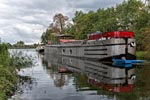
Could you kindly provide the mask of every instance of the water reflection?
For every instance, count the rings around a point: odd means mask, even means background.
[[[54,69],[56,70],[52,70],[59,73],[56,75],[57,78],[54,79],[55,86],[62,86],[65,82],[66,81],[62,74],[60,74],[60,72],[71,72],[84,74],[87,76],[87,80],[86,81],[90,84],[97,87],[107,89],[105,90],[116,92],[132,92],[134,85],[134,79],[132,79],[135,74],[135,70],[134,68],[126,69],[124,68],[114,67],[109,64],[98,62],[87,60],[86,60],[75,58],[63,56],[49,55],[45,55],[45,57],[48,63],[48,68]],[[59,85],[58,84],[59,82]]]
[[[24,53],[26,53],[35,59],[32,59],[34,63],[31,67],[26,68],[22,68],[19,73],[21,73],[19,75],[26,79],[25,80],[21,78],[20,77],[20,82],[18,83],[18,87],[15,94],[12,98],[11,100],[137,100],[141,99],[140,100],[144,98],[146,100],[149,98],[149,73],[150,69],[142,70],[136,70],[137,80],[136,78],[137,83],[134,83],[135,80],[130,78],[134,78],[135,72],[135,68],[129,69],[125,69],[116,67],[112,67],[110,64],[106,63],[96,62],[88,60],[84,60],[75,58],[67,57],[62,57],[54,55],[42,55],[38,54],[35,50],[31,49],[32,50],[20,50]],[[48,63],[43,63],[46,61]],[[144,78],[145,80],[142,79]]]

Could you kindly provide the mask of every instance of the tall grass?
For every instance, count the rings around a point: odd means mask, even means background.
[[[8,66],[9,64],[9,57],[8,48],[6,44],[0,44],[0,65],[3,66]]]
[[[11,53],[10,58],[10,65],[13,66],[14,66],[18,69],[25,67],[28,67],[33,65],[33,61],[32,56],[25,55],[22,51],[15,51]]]
[[[15,86],[17,79],[16,72],[15,74],[14,68],[10,67],[9,68],[10,62],[9,54],[8,52],[8,48],[6,44],[0,44],[0,100],[6,100],[8,96],[12,95],[15,88]]]
[[[150,52],[148,51],[137,51],[136,53],[137,59],[148,60],[150,60]]]
[[[6,99],[13,94],[16,86],[17,80],[16,72],[12,69],[14,68],[0,66],[0,100],[5,100]]]
[[[0,44],[0,100],[7,100],[7,98],[13,94],[16,88],[15,89],[17,82],[17,74],[15,69],[20,67],[21,69],[24,66],[28,66],[32,64],[32,59],[30,57],[26,57],[20,54],[21,53],[13,55],[10,56],[8,50],[8,48],[6,44]]]

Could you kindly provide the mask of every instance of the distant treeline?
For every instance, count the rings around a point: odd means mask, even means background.
[[[100,8],[96,10],[98,11],[92,11],[92,10],[87,13],[85,13],[81,11],[76,11],[74,17],[72,18],[72,22],[70,22],[68,17],[60,13],[56,14],[53,18],[53,22],[51,23],[50,24],[46,31],[44,32],[43,33],[41,37],[43,43],[47,43],[49,41],[54,42],[56,41],[55,36],[57,34],[70,34],[75,35],[75,39],[83,39],[87,38],[87,34],[89,34],[98,31],[102,32],[115,31],[131,31],[135,32],[135,37],[137,41],[137,49],[140,50],[150,50],[150,24],[150,4],[149,0],[145,0],[145,2],[143,2],[139,0],[124,0],[122,4],[119,4],[115,6],[117,7],[104,8]]]
[[[27,45],[23,42],[25,41],[17,41],[17,43],[13,44],[8,43],[6,44],[9,49],[24,49],[35,48],[40,44],[35,44]]]
[[[20,45],[22,46],[18,45],[12,45],[7,47],[10,49],[25,49],[36,48],[36,45]]]

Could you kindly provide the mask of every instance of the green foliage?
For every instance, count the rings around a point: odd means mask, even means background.
[[[136,55],[137,59],[144,59],[144,55],[147,53],[143,51],[139,51],[135,53],[137,54]]]
[[[35,44],[31,45],[25,45],[21,46],[17,45],[12,45],[7,48],[12,49],[31,49],[36,48],[38,44]]]
[[[12,46],[17,47],[23,47],[24,46],[24,42],[22,41],[18,41],[17,43]]]
[[[30,66],[33,64],[32,59],[30,56],[26,56],[24,55],[20,52],[10,56],[8,50],[7,44],[0,44],[0,100],[7,100],[7,98],[13,94],[15,90],[15,87],[17,82],[17,78],[16,74],[17,74],[15,69],[17,68],[15,67],[19,68],[23,67]]]
[[[6,44],[0,44],[0,64],[4,66],[8,66],[9,64],[9,57],[8,48]]]
[[[14,92],[17,80],[17,78],[15,70],[9,67],[5,67],[7,68],[0,66],[0,73],[1,71],[0,76],[0,100],[4,100],[8,98],[8,96],[11,96]]]
[[[15,44],[20,45],[24,45],[24,42],[23,41],[19,41]]]
[[[150,78],[149,77],[150,73],[150,69],[149,65],[144,65],[146,66],[142,66],[142,68],[136,68],[136,75],[137,77],[135,85],[135,89],[134,89],[137,96],[141,98],[141,100],[148,100],[148,99],[150,95]]]
[[[24,44],[24,41],[18,41],[17,43],[13,44],[13,45],[9,43],[5,44],[3,44],[7,46],[7,48],[12,49],[24,49],[22,48],[26,49],[35,48],[36,46],[36,44],[29,44],[31,45]]]
[[[144,50],[149,51],[150,51],[150,26],[148,27],[146,27],[142,33],[144,36],[143,41],[142,39],[142,43],[145,44],[143,46]]]
[[[82,38],[83,33],[84,34],[87,34],[98,31],[105,32],[110,31],[123,30],[134,31],[134,29],[137,30],[135,26],[137,22],[137,20],[139,20],[137,16],[141,17],[140,16],[140,13],[142,13],[142,11],[140,11],[140,8],[144,7],[143,3],[141,1],[133,0],[128,0],[130,1],[125,1],[121,4],[117,6],[116,7],[116,8],[113,7],[105,9],[99,9],[95,12],[91,12],[91,11],[87,13],[78,14],[77,11],[74,20],[75,25],[77,29],[77,33],[79,33]],[[147,19],[144,20],[148,21]],[[146,24],[145,22],[144,24]]]
[[[12,95],[15,88],[16,81],[17,79],[16,80],[16,75],[15,71],[13,67],[8,67],[9,65],[10,60],[7,46],[6,44],[0,44],[0,100],[6,100],[8,96]]]
[[[43,32],[42,36],[41,37],[41,42],[45,44],[46,44],[49,36],[47,35],[50,35],[46,32]]]
[[[35,48],[36,46],[36,44],[32,44],[28,45],[23,43],[25,42],[21,41],[16,42],[18,43],[12,45],[8,43],[8,45],[7,43],[8,48],[15,49],[21,49],[19,48],[24,49],[22,48],[26,49]]]
[[[136,52],[137,59],[150,60],[150,52],[148,51],[140,51]]]

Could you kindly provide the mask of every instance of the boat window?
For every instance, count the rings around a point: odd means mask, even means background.
[[[70,54],[72,54],[72,50],[70,48]]]
[[[63,53],[65,53],[65,49],[63,49]]]

